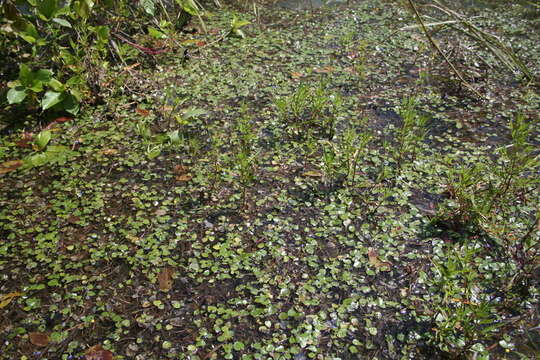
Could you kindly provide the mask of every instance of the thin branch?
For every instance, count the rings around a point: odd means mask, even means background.
[[[455,74],[465,86],[469,89],[480,98],[485,99],[485,97],[478,92],[473,86],[468,83],[446,55],[441,49],[431,36],[428,31],[428,30],[421,17],[416,6],[412,0],[408,0],[409,3],[415,14],[417,19],[420,24],[423,31],[426,36],[431,44],[444,59],[445,61],[450,67]]]

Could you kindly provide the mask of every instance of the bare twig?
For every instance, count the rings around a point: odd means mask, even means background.
[[[442,50],[439,46],[434,40],[429,33],[425,24],[416,6],[412,0],[407,0],[415,14],[418,21],[421,26],[422,30],[428,39],[431,44],[444,59],[447,64],[448,64],[454,73],[467,88],[480,98],[484,99],[486,98],[482,95],[468,82],[465,79]]]

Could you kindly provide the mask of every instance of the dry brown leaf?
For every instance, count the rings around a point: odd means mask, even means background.
[[[174,268],[170,267],[167,267],[162,269],[160,273],[158,275],[159,286],[160,290],[164,292],[168,292],[171,288],[173,283],[173,279],[172,278],[174,275]]]
[[[291,74],[291,78],[296,79],[298,79],[304,77],[304,74],[303,74],[299,72],[292,72]]]
[[[119,150],[115,149],[109,148],[111,149],[104,149],[100,151],[101,154],[108,155],[112,155],[118,153],[118,151]]]
[[[184,174],[176,177],[176,180],[182,182],[187,182],[189,181],[194,177],[190,174]]]
[[[103,349],[101,345],[95,345],[88,349],[85,353],[85,360],[113,360],[113,353],[108,350]]]
[[[323,175],[324,174],[320,171],[316,170],[311,170],[313,171],[308,171],[303,173],[303,176],[312,177],[322,177]]]
[[[0,299],[0,309],[5,307],[16,297],[23,295],[21,292],[12,292],[5,295],[1,298]]]
[[[31,147],[31,143],[30,140],[24,139],[15,142],[15,146],[19,147],[20,148],[29,148]]]
[[[156,210],[154,214],[157,216],[162,216],[167,214],[167,210],[163,209],[160,209]]]
[[[127,71],[131,70],[139,66],[140,64],[141,63],[137,63],[124,67],[124,69],[122,70]]]
[[[125,236],[127,237],[126,238],[132,242],[132,243],[137,244],[139,243],[140,239],[140,238],[134,235],[130,234],[129,234]]]
[[[29,334],[29,339],[32,344],[39,347],[44,347],[48,345],[50,341],[49,335],[45,333],[39,332],[32,332],[30,333]]]
[[[189,171],[189,168],[187,166],[181,165],[175,165],[173,169],[173,171],[176,175],[180,175],[185,174]]]
[[[24,164],[25,163],[21,160],[11,160],[13,161],[9,161],[2,163],[0,163],[0,175],[3,174],[10,172],[15,170]]]
[[[391,263],[382,261],[378,258],[378,254],[376,250],[372,248],[368,248],[368,255],[369,263],[373,266],[382,271],[390,271],[391,265]]]
[[[60,117],[54,120],[46,126],[43,130],[47,130],[59,132],[60,130],[61,129],[55,127],[58,125],[58,124],[73,120],[73,118],[64,117]]]
[[[150,115],[150,111],[139,107],[138,106],[135,110],[137,113],[143,116],[148,116]]]
[[[74,119],[70,117],[59,117],[55,119],[54,122],[58,123],[62,123],[66,122],[71,121]]]
[[[331,66],[325,66],[327,67],[319,68],[314,68],[314,72],[317,73],[330,73],[334,71],[334,68]]]

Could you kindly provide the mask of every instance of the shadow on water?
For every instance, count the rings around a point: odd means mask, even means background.
[[[347,0],[283,0],[276,3],[277,6],[283,8],[297,11],[318,9],[325,6],[335,6],[344,4],[348,4],[350,2]]]
[[[276,3],[276,6],[287,9],[298,11],[318,9],[327,6],[336,6],[350,3],[350,2],[356,0],[281,0]],[[467,10],[468,9],[492,9],[501,6],[508,6],[508,0],[455,0],[449,1],[441,1],[450,8]],[[516,0],[512,3],[531,8],[535,7],[532,2],[525,0]]]

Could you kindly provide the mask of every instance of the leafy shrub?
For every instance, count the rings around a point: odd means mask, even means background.
[[[8,104],[19,104],[24,102],[32,108],[63,110],[76,114],[79,110],[79,104],[85,100],[100,97],[103,71],[120,58],[123,62],[130,50],[137,49],[148,54],[157,53],[128,40],[126,37],[117,34],[121,29],[124,34],[136,31],[132,20],[134,16],[142,22],[155,24],[159,29],[149,26],[147,30],[151,36],[164,36],[174,22],[184,24],[186,16],[199,15],[199,6],[192,0],[180,0],[165,2],[150,0],[135,2],[125,0],[119,1],[65,0],[5,0],[0,6],[0,46],[8,51],[5,58],[9,59],[0,73],[13,74],[18,67],[18,78],[0,79],[9,82],[6,97]],[[116,32],[110,32],[113,24]]]

